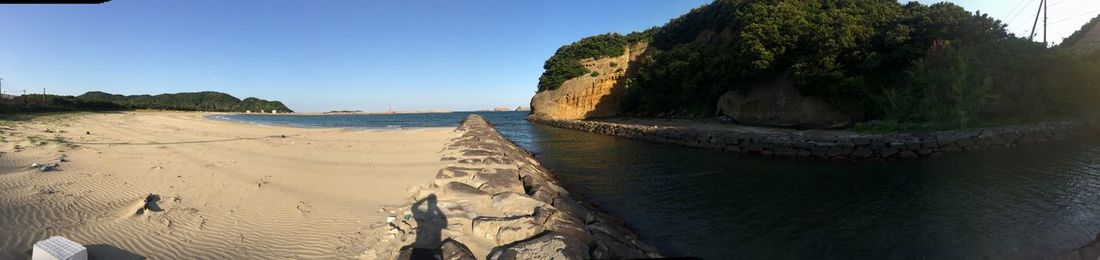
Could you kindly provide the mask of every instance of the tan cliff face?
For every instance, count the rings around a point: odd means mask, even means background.
[[[628,47],[624,55],[599,59],[587,59],[582,61],[583,65],[591,71],[590,73],[565,81],[557,90],[549,90],[537,93],[531,100],[531,118],[538,119],[578,119],[614,116],[619,114],[619,104],[623,90],[622,81],[630,68],[630,64],[638,58],[649,47],[645,42]],[[591,75],[592,71],[599,74],[595,77]]]

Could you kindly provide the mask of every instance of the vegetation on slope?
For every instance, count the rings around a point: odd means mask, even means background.
[[[1068,47],[1073,45],[1084,38],[1085,34],[1100,23],[1100,16],[1098,16],[1093,18],[1085,24],[1077,31],[1063,40],[1063,42],[1059,45]]]
[[[228,94],[216,92],[207,92],[149,95],[142,95],[126,96],[94,91],[76,97],[38,94],[18,96],[0,103],[0,112],[42,112],[65,111],[104,111],[138,109],[233,112],[268,110],[277,110],[281,112],[293,112],[279,101],[270,101],[254,98],[238,99]]]
[[[210,91],[189,93],[163,94],[155,95],[137,95],[127,96],[94,91],[79,95],[79,99],[92,102],[104,102],[116,104],[123,107],[133,109],[152,109],[202,111],[235,112],[269,110],[276,110],[286,112],[293,112],[279,101],[269,101],[250,97],[242,100],[224,93]]]
[[[557,89],[563,83],[569,79],[588,74],[591,72],[581,64],[581,60],[590,58],[594,59],[619,56],[623,55],[628,44],[632,44],[644,39],[646,33],[635,33],[625,36],[615,33],[605,34],[587,37],[571,44],[559,48],[553,56],[544,63],[545,72],[539,77],[538,92]]]
[[[95,102],[83,100],[72,96],[64,96],[35,94],[12,97],[12,99],[5,99],[0,105],[0,113],[50,112],[77,111],[107,111],[122,110],[124,108],[116,104],[104,102]]]
[[[802,0],[718,0],[671,21],[667,24],[638,35],[649,41],[651,49],[640,61],[634,76],[626,81],[627,90],[622,109],[633,115],[672,115],[682,117],[704,117],[714,115],[718,98],[727,91],[747,92],[754,86],[781,76],[789,76],[803,95],[820,97],[842,110],[865,116],[860,119],[964,127],[978,123],[1025,117],[1042,117],[1072,114],[1083,105],[1097,103],[1097,85],[1100,81],[1096,63],[1009,34],[1004,24],[984,14],[969,12],[951,2],[926,5],[915,3],[902,4],[891,0],[862,1]],[[564,79],[547,78],[545,73],[538,89],[552,89]],[[552,62],[581,56],[566,56],[567,45],[546,63],[550,74]],[[551,74],[561,77],[579,75],[575,73]]]

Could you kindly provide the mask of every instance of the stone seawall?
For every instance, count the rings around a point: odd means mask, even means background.
[[[745,154],[760,155],[775,157],[832,160],[885,160],[914,159],[943,153],[1003,148],[1029,144],[1063,140],[1079,136],[1086,132],[1096,130],[1091,125],[1076,121],[1049,122],[1025,125],[906,134],[855,134],[842,132],[800,131],[739,131],[735,126],[720,129],[673,126],[655,126],[583,120],[547,120],[531,119],[531,121],[557,127],[634,139]]]
[[[370,259],[419,259],[424,256],[445,259],[608,259],[659,257],[657,250],[641,241],[622,221],[603,213],[575,198],[557,183],[554,177],[527,152],[504,138],[479,115],[469,115],[456,130],[463,134],[447,143],[443,151],[443,160],[452,163],[440,170],[432,183],[410,189],[410,204],[393,209],[387,224],[369,232],[377,236],[377,241],[370,241],[363,257]]]

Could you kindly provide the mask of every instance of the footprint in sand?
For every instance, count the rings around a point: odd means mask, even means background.
[[[137,199],[122,211],[116,215],[120,219],[131,217],[141,216],[157,212],[161,212],[165,210],[160,206],[161,198],[159,195],[150,193],[143,198]]]
[[[299,202],[296,208],[301,213],[299,214],[305,215],[311,212],[311,205],[306,201],[299,201]]]
[[[261,188],[262,186],[270,183],[269,179],[271,178],[271,175],[268,175],[264,176],[256,183],[258,188]]]

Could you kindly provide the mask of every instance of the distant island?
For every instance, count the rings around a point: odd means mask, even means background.
[[[834,2],[830,1],[753,1],[719,0],[693,10],[663,26],[624,35],[612,33],[588,37],[562,47],[545,62],[536,93],[531,102],[532,119],[580,119],[619,116],[717,120],[742,124],[791,128],[826,128],[951,129],[1016,122],[1039,121],[1076,116],[1083,111],[1097,109],[1100,102],[1100,53],[1096,46],[1095,19],[1058,46],[1052,47],[1007,32],[1005,24],[981,12],[971,13],[949,2],[926,5],[915,2],[877,1]]]
[[[78,96],[66,96],[37,94],[7,97],[0,102],[0,112],[39,112],[62,111],[100,111],[146,109],[161,110],[198,111],[223,112],[272,111],[289,113],[294,111],[279,101],[272,101],[251,97],[242,100],[225,93],[210,91],[152,95],[123,95],[113,94],[97,91],[91,91]]]

